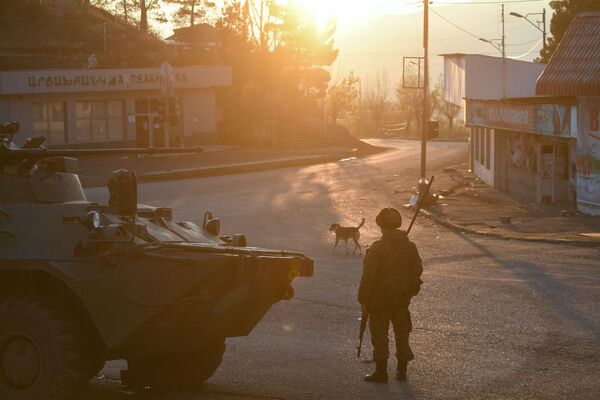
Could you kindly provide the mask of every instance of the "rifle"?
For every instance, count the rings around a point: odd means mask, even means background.
[[[435,176],[432,176],[427,186],[425,191],[422,195],[417,206],[417,208],[414,214],[408,229],[407,230],[407,237],[410,232],[417,217],[421,209],[433,183]]]
[[[359,338],[359,344],[357,347],[357,358],[360,358],[362,349],[362,345],[364,337],[364,333],[365,333],[368,320],[368,313],[363,312],[361,315],[360,321]]]
[[[429,192],[435,177],[436,176],[432,176],[424,192],[421,196],[418,203],[417,208],[414,214],[410,224],[407,230],[407,235],[409,234],[420,211]],[[362,350],[362,345],[363,341],[369,316],[368,313],[362,312],[360,320],[359,337],[359,343],[357,347],[357,358],[360,358]]]

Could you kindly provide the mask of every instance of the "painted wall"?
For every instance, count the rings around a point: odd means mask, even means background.
[[[527,201],[536,201],[537,187],[537,148],[535,135],[505,131],[501,131],[500,136],[502,159],[503,165],[499,172],[500,173],[497,180],[500,184],[499,187],[514,196]]]
[[[600,98],[579,98],[577,157],[577,201],[579,210],[585,213],[593,215],[600,215]]]
[[[524,102],[489,100],[466,100],[466,126],[480,126],[546,135],[557,137],[576,137],[571,132],[571,106],[562,104],[536,104],[528,102]]]

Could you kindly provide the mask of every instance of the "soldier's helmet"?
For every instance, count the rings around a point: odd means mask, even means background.
[[[377,216],[376,221],[377,225],[382,228],[389,229],[396,229],[401,227],[402,223],[402,217],[400,213],[397,209],[390,207],[381,210]]]

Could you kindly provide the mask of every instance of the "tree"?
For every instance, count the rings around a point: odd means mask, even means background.
[[[272,13],[276,20],[266,27],[272,39],[273,51],[283,63],[282,67],[293,74],[299,73],[300,82],[294,82],[304,86],[304,90],[309,86],[314,87],[318,86],[323,95],[325,94],[326,84],[329,79],[329,73],[323,74],[314,70],[324,66],[330,66],[337,58],[339,51],[334,48],[334,41],[333,37],[337,28],[335,20],[330,20],[325,27],[319,27],[313,17],[300,6],[298,1],[290,0],[285,7],[278,5],[276,1],[272,2],[274,9]],[[324,81],[318,80],[325,77]]]
[[[215,2],[208,0],[165,0],[166,4],[174,4],[177,8],[174,14],[175,22],[180,26],[194,26],[198,21],[206,18],[210,10],[214,9],[216,6]]]
[[[421,123],[423,106],[422,108],[423,90],[421,89],[407,88],[403,87],[403,83],[401,81],[396,90],[397,105],[399,116],[407,123],[407,127],[409,130],[412,126],[417,130]],[[417,82],[417,78],[416,74],[409,74],[404,78],[408,81],[412,81]]]
[[[351,112],[354,110],[359,93],[360,78],[351,71],[342,81],[333,85],[329,88],[327,104],[328,104],[328,112],[333,124],[336,124],[340,113],[347,112]]]
[[[365,98],[367,107],[375,124],[377,130],[379,128],[384,114],[388,106],[388,98],[389,82],[388,75],[386,70],[377,71],[374,84],[369,86],[367,89]]]
[[[248,49],[249,46],[250,31],[249,12],[249,4],[247,1],[235,0],[229,0],[224,5],[215,23],[215,26],[222,40],[230,44],[241,44]]]
[[[443,116],[446,120],[448,124],[449,131],[452,132],[454,120],[458,115],[461,109],[461,107],[455,104],[445,100],[444,95],[444,79],[442,74],[438,80],[431,95],[432,112]]]
[[[556,49],[569,25],[577,13],[585,11],[600,11],[600,0],[555,0],[550,2],[550,6],[554,11],[550,25],[550,31],[552,35],[548,40],[546,48],[540,51],[540,58],[536,60],[547,64]]]
[[[278,143],[283,134],[296,130],[301,133],[300,127],[304,122],[303,117],[317,113],[316,102],[325,96],[330,75],[322,66],[332,65],[338,54],[333,45],[333,36],[336,27],[334,21],[322,30],[294,1],[282,2],[274,0],[229,0],[225,4],[216,23],[221,42],[220,52],[223,62],[231,64],[234,72],[234,83],[224,98],[228,105],[227,124],[231,123],[238,132],[264,132],[270,132]]]
[[[122,17],[127,22],[137,24],[141,32],[148,32],[149,28],[149,19],[153,19],[159,22],[166,22],[165,16],[161,9],[162,4],[161,0],[93,0],[91,4],[105,9],[111,12],[115,15]]]

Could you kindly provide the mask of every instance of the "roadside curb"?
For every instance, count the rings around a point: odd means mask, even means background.
[[[304,156],[277,160],[269,160],[253,162],[226,164],[214,166],[192,168],[186,169],[166,170],[148,173],[142,173],[137,175],[138,181],[143,183],[173,180],[178,180],[218,176],[248,173],[284,168],[312,165],[333,162],[352,157],[361,157],[382,152],[387,150],[386,148],[364,149],[356,149],[339,153]],[[84,187],[88,188],[104,186],[101,184],[93,183]]]
[[[585,240],[550,238],[535,236],[523,237],[525,236],[515,236],[506,234],[476,230],[453,222],[446,218],[428,210],[422,209],[421,211],[423,215],[437,223],[453,231],[457,232],[473,234],[507,240],[515,240],[541,243],[566,244],[582,247],[596,247],[600,246],[600,242],[597,241]]]

